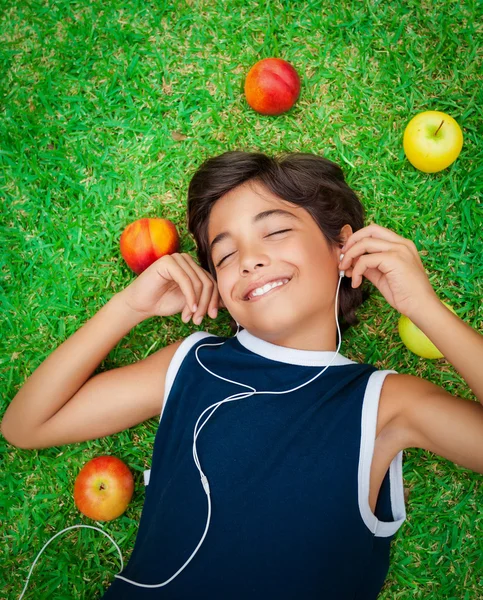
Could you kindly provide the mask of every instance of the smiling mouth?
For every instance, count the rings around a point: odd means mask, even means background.
[[[287,282],[282,285],[276,286],[270,289],[270,290],[263,294],[252,297],[243,298],[245,302],[252,302],[260,300],[265,297],[270,295],[274,292],[278,290],[287,286],[291,281],[291,279],[290,278]]]

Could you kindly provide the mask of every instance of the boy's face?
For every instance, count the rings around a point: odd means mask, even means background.
[[[218,288],[222,301],[234,319],[254,335],[274,342],[283,339],[299,341],[304,332],[316,331],[330,326],[335,336],[335,297],[338,280],[338,266],[340,251],[336,248],[331,251],[318,225],[305,209],[280,199],[257,182],[249,181],[226,194],[215,203],[211,211],[208,228],[208,240],[211,247],[211,257],[216,269]],[[247,289],[255,284],[261,288],[266,281],[278,281],[290,279],[288,283],[273,289],[265,294],[245,300]],[[290,215],[274,214],[254,220],[261,213],[275,209],[286,211]],[[213,240],[225,231],[229,234],[212,246]],[[271,234],[282,230],[289,230],[282,233]]]

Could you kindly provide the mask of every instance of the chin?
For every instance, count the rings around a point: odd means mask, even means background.
[[[265,318],[258,323],[252,322],[248,322],[244,325],[243,322],[239,321],[241,327],[245,329],[254,336],[266,339],[278,339],[282,336],[290,335],[292,331],[296,331],[300,326],[300,319],[295,320],[285,317],[285,319],[277,318],[277,314],[273,314],[272,318]]]

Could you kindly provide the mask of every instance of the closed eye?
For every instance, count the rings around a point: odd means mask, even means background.
[[[269,237],[278,233],[282,233],[292,230],[290,229],[286,229],[278,231],[272,233],[265,237]]]
[[[280,230],[267,235],[266,237],[269,237],[280,233],[284,233],[292,230],[290,229],[283,229],[285,230]],[[225,259],[232,255],[234,253],[230,253],[221,259],[216,266],[217,267],[219,267]]]

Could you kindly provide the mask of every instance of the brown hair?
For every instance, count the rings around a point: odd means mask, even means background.
[[[331,250],[342,243],[340,232],[345,224],[349,224],[354,232],[364,227],[365,210],[355,192],[347,185],[341,168],[335,163],[318,155],[307,153],[288,153],[279,158],[268,156],[262,153],[237,151],[230,151],[205,160],[195,173],[190,182],[188,192],[188,229],[196,241],[199,264],[216,279],[216,270],[210,256],[208,233],[209,216],[214,203],[225,194],[249,180],[254,180],[280,198],[306,209],[319,226]],[[339,291],[339,316],[341,333],[351,326],[360,323],[354,312],[370,295],[370,290],[364,286],[365,281],[356,289],[351,288],[351,278],[343,277]],[[236,330],[235,322],[232,318],[230,324],[233,334]]]

